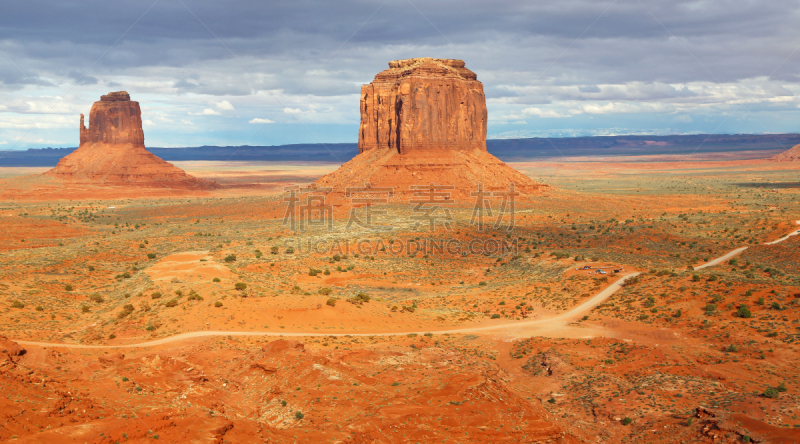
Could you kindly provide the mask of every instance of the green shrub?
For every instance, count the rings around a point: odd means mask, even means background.
[[[154,253],[148,253],[147,255],[148,259],[152,259],[151,260],[156,258],[156,254]]]
[[[224,261],[228,263],[231,263],[236,261],[237,259],[235,254],[230,254],[224,258]]]
[[[302,420],[304,418],[304,414],[300,411],[297,411],[295,414],[295,418],[299,420]]]
[[[178,305],[178,303],[177,299],[173,299],[171,300],[166,302],[165,305],[167,307],[174,307]]]
[[[131,304],[128,304],[124,305],[123,310],[117,315],[120,319],[125,317],[132,313],[134,310],[134,306]]]
[[[762,396],[766,397],[767,398],[771,398],[775,399],[778,398],[780,393],[776,388],[769,387],[763,392]]]
[[[221,282],[221,279],[217,277],[214,277],[212,281],[216,283]]]
[[[88,313],[90,311],[90,307],[87,305],[83,304],[81,307],[82,314],[83,313]]]
[[[153,292],[151,295],[151,299],[160,299],[162,297],[162,293],[160,292]]]
[[[497,319],[501,317],[501,315],[499,314],[493,314],[491,317],[491,319]]]
[[[763,297],[759,297],[756,303],[758,305],[759,305],[763,306],[765,303],[765,299]]]
[[[329,298],[326,302],[326,304],[332,307],[333,307],[336,305],[337,299],[333,298]]]
[[[104,298],[99,293],[95,293],[90,296],[90,300],[96,303],[100,303],[104,302]]]
[[[788,391],[787,387],[786,387],[784,382],[781,382],[777,387],[776,389],[780,392],[784,392]]]
[[[631,419],[632,418],[626,417],[622,420],[621,424],[626,426],[631,424],[634,421]]]
[[[109,335],[109,339],[115,339],[116,337],[116,335],[112,333],[112,334]]]
[[[13,300],[10,307],[20,309],[24,308],[25,305],[21,302],[17,300]]]
[[[240,291],[244,291],[247,287],[247,284],[242,282],[239,282],[235,284],[235,289]]]
[[[40,305],[39,305],[35,307],[35,310],[38,311],[44,311],[44,307],[43,307]]]
[[[717,309],[718,308],[716,304],[707,304],[705,307],[705,311],[707,315],[710,315],[715,313]]]
[[[737,311],[737,316],[743,318],[751,318],[752,314],[747,305],[743,304],[741,305],[740,305]]]
[[[326,274],[326,276],[331,274],[330,270],[326,268],[323,273],[325,276]]]
[[[321,295],[330,295],[332,291],[331,289],[327,287],[323,287],[318,290],[318,293]]]
[[[487,282],[485,281],[480,281],[478,285],[481,286],[486,286],[487,284]]]
[[[254,253],[255,253],[255,257],[258,259],[262,257],[263,253],[260,250],[256,249]]]
[[[95,267],[94,267],[90,265],[90,266],[87,267],[89,272],[91,272],[95,271]]]
[[[218,308],[223,306],[223,303],[220,301],[216,301],[214,304],[214,306]]]
[[[707,281],[712,282],[717,281],[719,279],[717,275],[711,275],[707,280]]]
[[[194,300],[198,301],[202,301],[204,298],[198,294],[196,293],[192,293],[187,299],[190,301]]]
[[[65,285],[65,291],[73,291],[73,286],[69,284]]]
[[[723,349],[726,352],[736,352],[738,351],[738,347],[734,344],[731,344],[729,345]]]

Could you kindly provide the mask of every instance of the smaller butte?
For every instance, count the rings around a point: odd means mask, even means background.
[[[94,103],[91,109],[88,129],[84,123],[84,114],[80,115],[80,145],[77,150],[61,159],[58,165],[44,174],[70,182],[118,186],[153,187],[183,189],[210,189],[218,186],[214,183],[196,178],[151,153],[145,149],[140,106],[138,102],[131,101],[128,92],[120,91],[101,96],[101,100]]]
[[[431,184],[454,186],[457,195],[468,196],[482,184],[484,190],[509,190],[512,182],[517,191],[527,194],[535,193],[545,187],[510,167],[488,152],[486,147],[487,113],[483,85],[461,59],[414,58],[389,62],[389,69],[378,73],[370,84],[362,86],[360,103],[359,154],[337,170],[319,179],[316,183],[318,187],[330,187],[336,192],[370,183],[374,187],[393,187],[395,192],[407,193],[411,187]]]

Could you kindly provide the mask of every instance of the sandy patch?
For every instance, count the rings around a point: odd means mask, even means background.
[[[214,278],[228,278],[234,275],[227,267],[214,261],[213,257],[209,255],[207,251],[194,251],[173,254],[165,257],[145,271],[154,281],[170,281],[177,279],[183,282],[209,281]]]

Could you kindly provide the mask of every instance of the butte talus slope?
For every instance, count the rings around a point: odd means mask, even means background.
[[[772,157],[768,159],[769,161],[782,162],[796,162],[800,161],[800,145],[796,145],[788,150],[784,152]]]
[[[119,186],[154,187],[189,189],[214,188],[216,184],[190,176],[182,170],[154,155],[145,149],[140,106],[138,102],[131,101],[128,93],[123,91],[109,93],[93,104],[90,113],[90,128],[85,128],[83,113],[80,122],[80,145],[77,150],[60,160],[58,165],[44,174],[72,182]]]
[[[331,187],[336,191],[369,183],[374,186],[393,187],[399,192],[406,191],[410,185],[425,185],[432,183],[455,186],[458,194],[467,195],[481,183],[488,190],[507,190],[512,182],[522,193],[533,193],[543,187],[488,153],[486,146],[487,112],[482,82],[460,60],[425,58],[391,61],[388,69],[376,75],[372,83],[361,87],[361,122],[359,132],[359,155],[316,182],[320,187]]]

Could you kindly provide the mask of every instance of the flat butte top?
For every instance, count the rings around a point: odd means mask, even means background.
[[[443,59],[425,57],[391,61],[389,64],[389,68],[377,74],[374,81],[379,83],[390,82],[395,82],[400,79],[413,76],[418,77],[426,77],[449,78],[471,81],[477,80],[477,75],[473,72],[465,67],[465,63],[463,60],[451,59]]]

